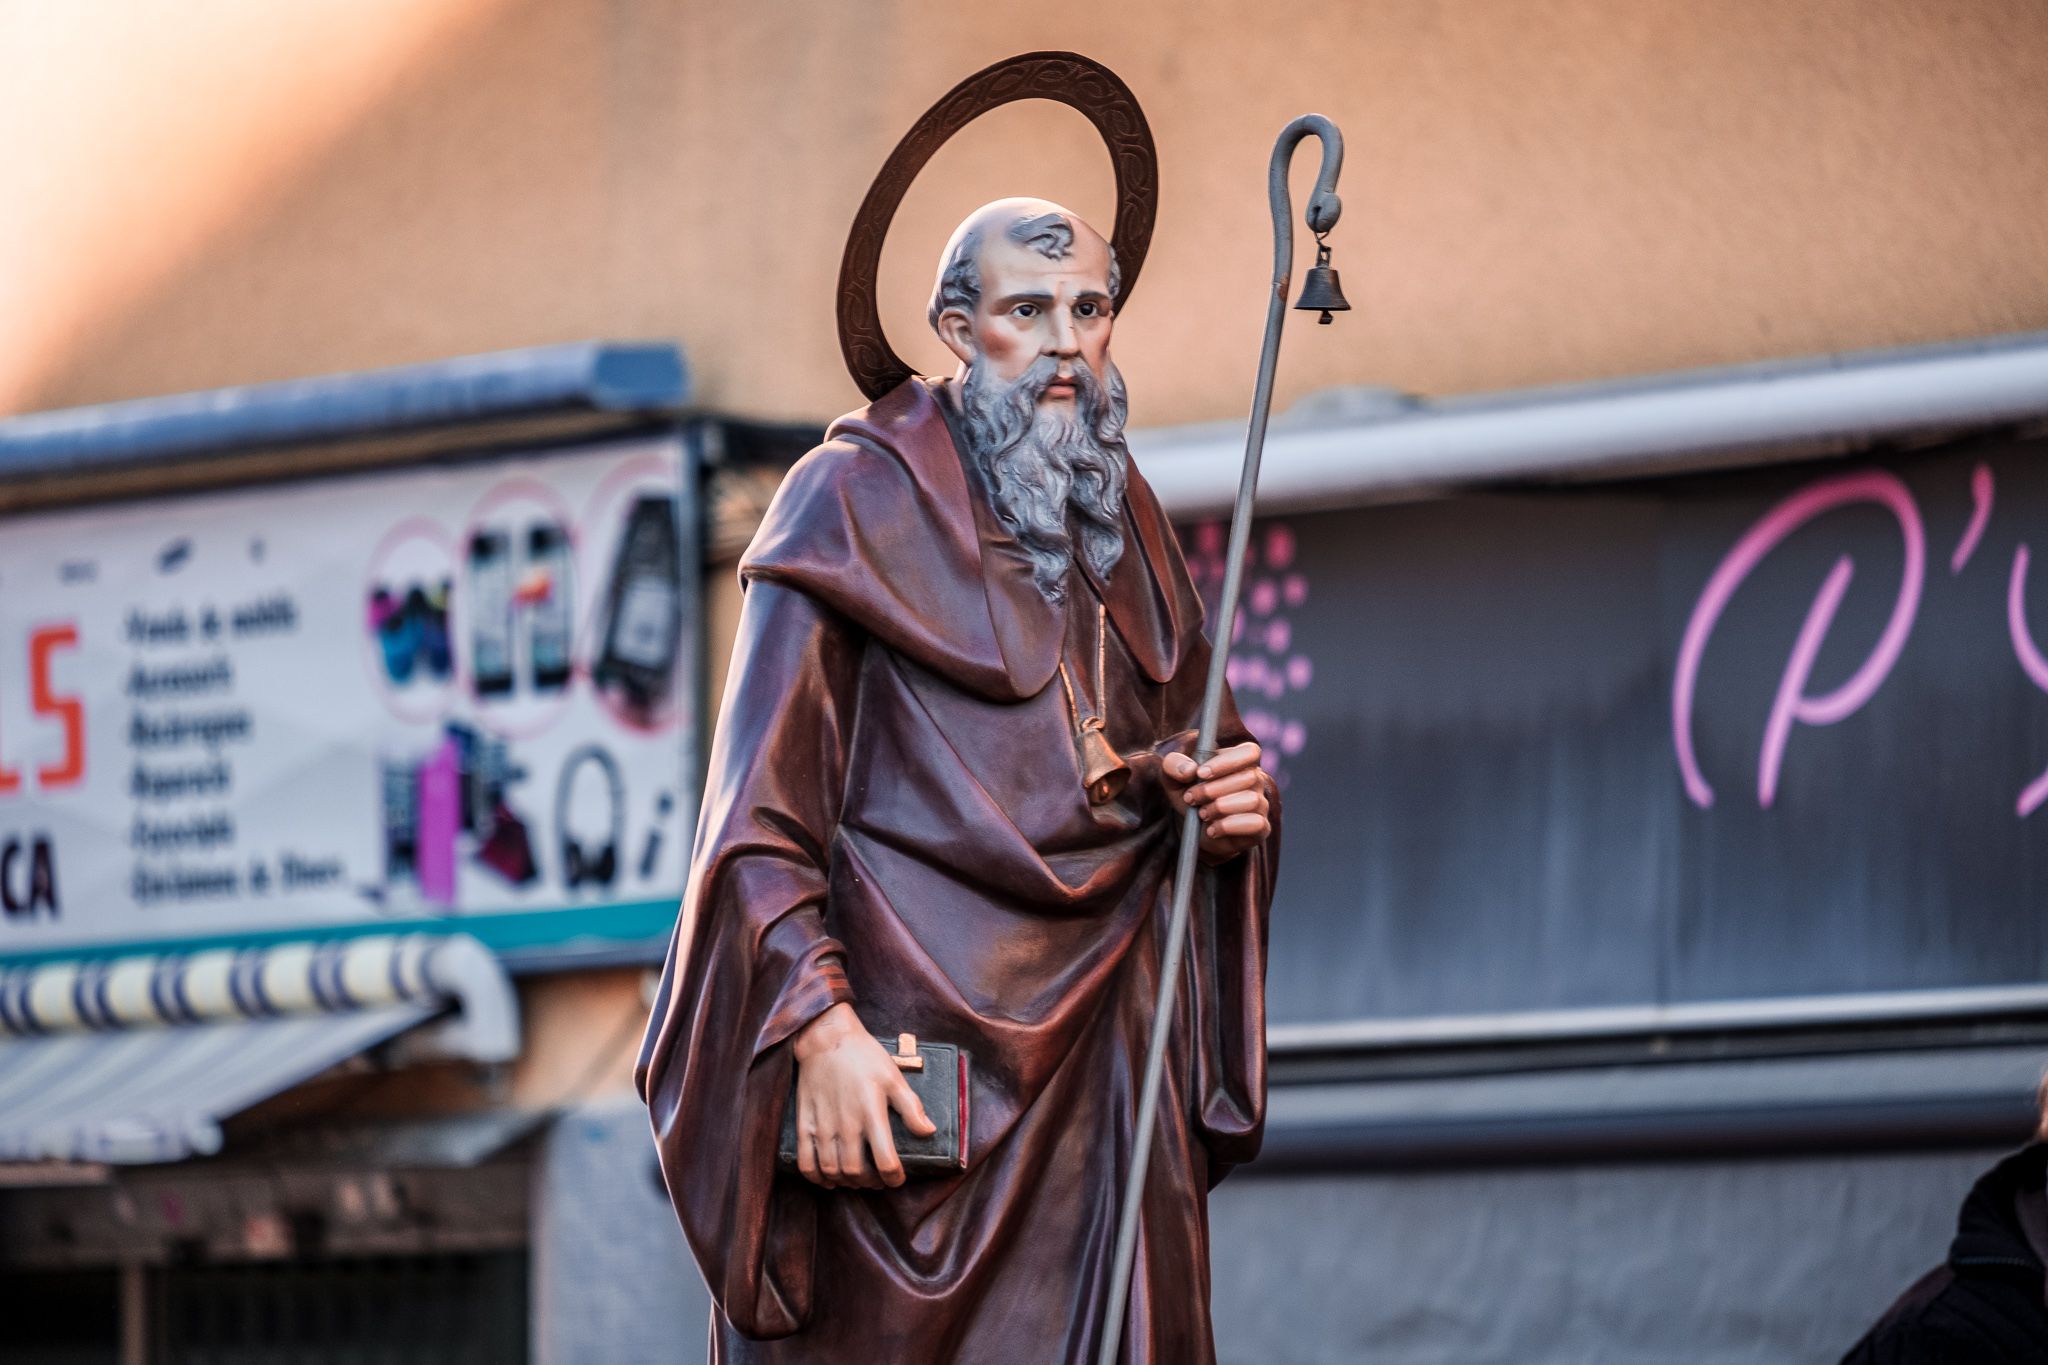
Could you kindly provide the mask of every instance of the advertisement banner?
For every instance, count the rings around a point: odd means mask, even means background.
[[[501,948],[665,934],[679,896],[692,821],[697,654],[695,550],[683,444],[673,435],[530,455],[16,518],[0,523],[0,957],[135,945],[217,941],[450,920]]]

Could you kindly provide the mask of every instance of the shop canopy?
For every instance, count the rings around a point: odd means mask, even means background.
[[[481,944],[465,935],[409,934],[26,966],[0,972],[0,1162],[55,1160],[129,1164],[173,1161],[220,1150],[222,1120],[371,1048],[401,1037],[419,1055],[504,1063],[518,1050],[517,1001],[501,966]]]
[[[1259,483],[1259,510],[1265,516],[1431,498],[1458,489],[1596,481],[1853,454],[1882,442],[1923,443],[1956,433],[2038,421],[2048,410],[2048,331],[1939,344],[1778,360],[1676,373],[1435,399],[1379,388],[1349,388],[1312,395],[1272,421]],[[1242,421],[1134,432],[1131,445],[1168,514],[1183,522],[1226,513],[1237,488],[1244,448]]]

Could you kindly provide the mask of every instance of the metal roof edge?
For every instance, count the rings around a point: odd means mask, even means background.
[[[1312,395],[1270,428],[1261,471],[1260,505],[1263,511],[1304,511],[1440,493],[1478,484],[1674,473],[1728,461],[1730,453],[1792,447],[1808,454],[1885,437],[2001,425],[2048,416],[2048,331],[1958,342],[1804,357],[1596,382],[1435,399],[1378,400],[1364,417],[1333,421],[1317,413],[1345,395]],[[1241,423],[1134,431],[1130,442],[1163,506],[1175,517],[1211,515],[1230,507],[1244,450]]]
[[[674,343],[586,341],[493,352],[425,363],[39,412],[0,421],[0,481],[68,474],[272,448],[331,442],[574,411],[629,414],[678,412],[689,398],[690,379],[681,349]]]

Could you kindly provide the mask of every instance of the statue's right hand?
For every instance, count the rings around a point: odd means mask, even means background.
[[[826,1188],[901,1186],[905,1177],[890,1131],[889,1112],[893,1107],[910,1131],[924,1137],[937,1130],[887,1051],[867,1032],[850,1005],[839,1002],[796,1034],[792,1047],[797,1064],[796,1123],[798,1169],[805,1178]]]

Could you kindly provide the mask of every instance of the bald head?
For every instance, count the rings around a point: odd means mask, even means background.
[[[974,211],[955,230],[943,251],[927,319],[936,330],[943,312],[954,309],[972,315],[982,299],[986,254],[992,246],[999,257],[1018,252],[1033,252],[1042,260],[1096,268],[1112,301],[1121,283],[1114,253],[1106,239],[1076,214],[1051,201],[1027,197],[997,200]]]

